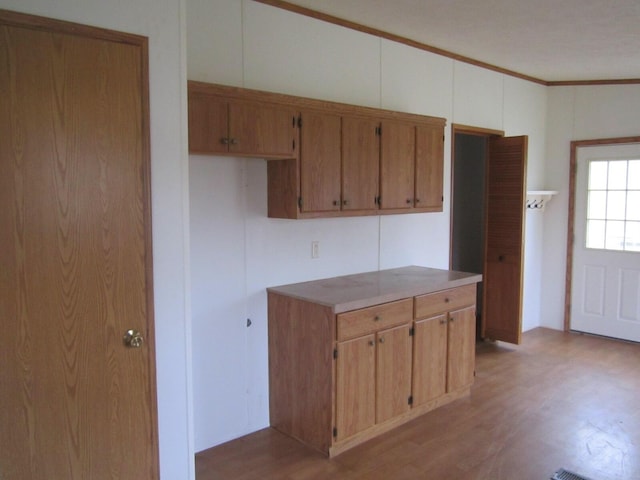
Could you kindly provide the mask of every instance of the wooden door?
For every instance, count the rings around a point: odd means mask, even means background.
[[[140,37],[0,11],[0,227],[0,317],[3,323],[0,338],[0,477],[8,479],[32,480],[48,479],[156,479],[158,466],[152,304],[149,194],[147,41]],[[125,348],[122,337],[129,328],[140,331],[145,341],[139,348]]]
[[[412,345],[409,325],[405,325],[381,331],[377,335],[376,386],[376,422],[380,423],[397,416],[409,410],[409,398],[411,394],[411,349]]]
[[[475,330],[476,322],[474,306],[448,313],[448,334],[447,365],[447,391],[451,392],[471,385],[474,381],[475,359],[475,343],[476,339]]]
[[[342,122],[342,210],[377,210],[377,204],[379,180],[379,168],[380,146],[378,131],[379,124],[376,120],[361,118],[343,117]]]
[[[338,343],[337,348],[338,352],[336,378],[336,427],[337,433],[336,440],[340,441],[349,437],[374,425],[376,420],[375,401],[375,335],[371,334],[348,341]]]
[[[416,208],[427,208],[431,211],[443,211],[443,179],[444,157],[444,132],[442,126],[416,126],[415,192],[414,204]]]
[[[190,92],[188,99],[189,152],[199,154],[222,154],[227,153],[229,149],[228,132],[228,101],[213,96]]]
[[[413,208],[415,189],[415,125],[389,121],[384,121],[382,125],[381,144],[380,167],[380,209],[404,209]]]
[[[301,212],[314,212],[340,210],[341,206],[341,153],[340,149],[341,127],[341,116],[321,113],[307,113],[303,112],[301,118],[300,136],[301,140],[300,160]]]
[[[414,372],[412,393],[413,397],[413,405],[417,406],[446,394],[447,356],[447,315],[443,314],[415,322],[413,357]]]
[[[484,285],[483,294],[482,337],[519,344],[521,340],[522,312],[522,298],[526,180],[527,136],[519,137],[490,137],[486,171],[485,253],[483,279]]]
[[[268,157],[292,158],[296,149],[297,137],[297,116],[295,110],[288,107],[255,103],[230,101],[229,106],[229,153],[254,155],[264,155]]]

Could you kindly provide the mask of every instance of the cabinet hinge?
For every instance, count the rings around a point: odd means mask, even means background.
[[[375,132],[375,133],[377,136],[381,136],[382,132],[382,128],[381,126],[377,126]]]
[[[299,115],[297,123],[299,128],[303,127],[302,126],[302,117],[300,116]]]
[[[337,437],[337,429],[338,428],[334,427],[332,432],[333,436],[333,437]]]
[[[415,331],[414,327],[411,327],[409,331],[409,336],[414,336],[415,332]]]
[[[298,204],[299,208],[302,208],[303,204],[303,202],[302,197],[299,197],[298,200]]]
[[[409,396],[408,399],[408,403],[409,405],[413,405],[413,396]]]
[[[335,349],[333,351],[333,358],[336,359],[338,358],[338,351],[339,350]]]

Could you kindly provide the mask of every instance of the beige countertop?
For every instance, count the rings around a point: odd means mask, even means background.
[[[410,297],[475,283],[482,281],[482,275],[478,274],[414,266],[343,276],[273,287],[266,289],[271,293],[275,293],[332,307],[334,313],[339,313]]]

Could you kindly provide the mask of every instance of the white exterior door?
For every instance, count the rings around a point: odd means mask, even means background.
[[[586,146],[578,148],[575,205],[571,309],[571,329],[606,336],[640,342],[640,143],[599,146]]]

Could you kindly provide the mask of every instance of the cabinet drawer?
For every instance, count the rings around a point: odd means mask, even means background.
[[[337,340],[340,341],[368,334],[393,326],[411,322],[412,320],[412,298],[374,306],[337,315]]]
[[[425,318],[467,306],[476,304],[476,284],[464,286],[440,291],[415,297],[415,319]]]

